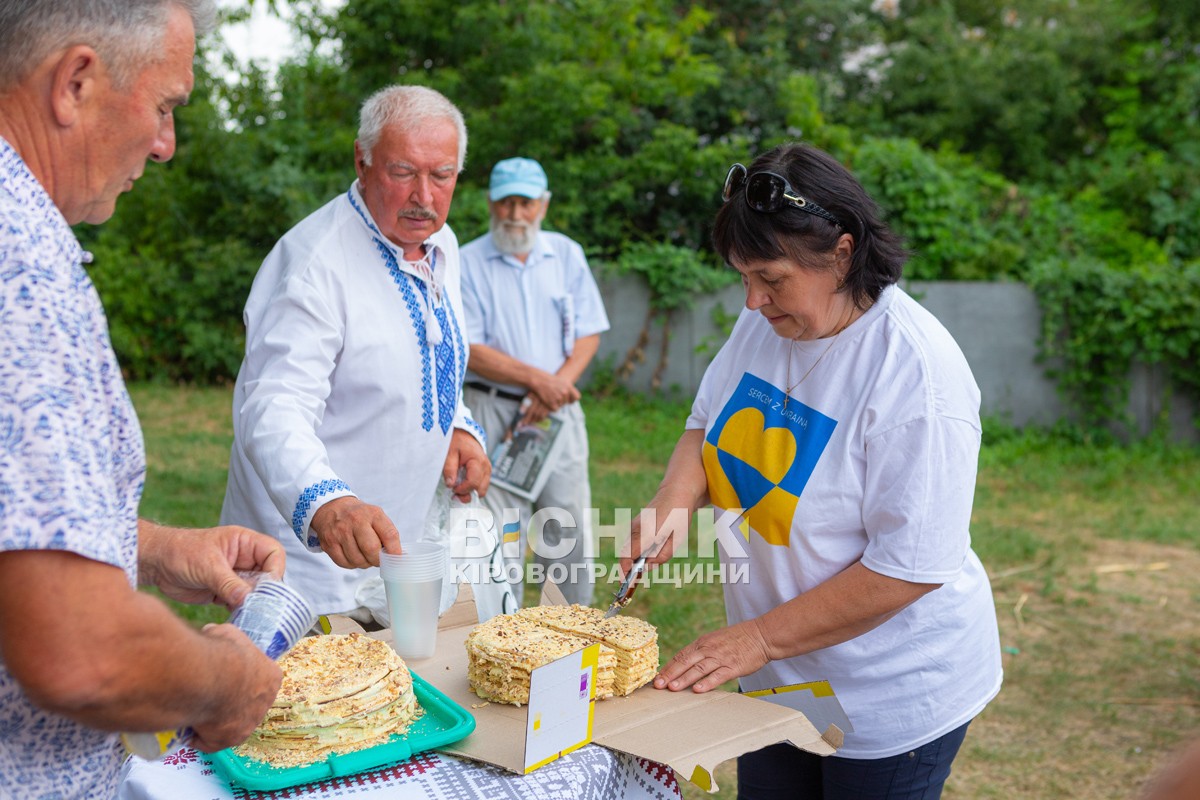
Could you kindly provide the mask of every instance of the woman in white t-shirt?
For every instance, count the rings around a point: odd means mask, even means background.
[[[739,798],[938,798],[969,723],[999,691],[1002,677],[995,610],[987,575],[970,545],[969,527],[980,441],[979,392],[962,352],[942,325],[897,285],[907,253],[859,182],[830,155],[806,145],[790,143],[729,171],[712,238],[717,252],[742,276],[747,306],[705,375],[659,491],[649,505],[664,522],[672,509],[695,510],[708,502],[733,525],[717,525],[725,576],[744,576],[724,585],[728,625],[702,636],[675,655],[654,681],[657,689],[709,691],[736,677],[744,692],[828,679],[852,726],[837,754],[823,759],[784,743],[739,758]],[[661,524],[652,545],[665,542],[649,564],[667,560],[676,543]],[[636,522],[631,550],[642,551]]]

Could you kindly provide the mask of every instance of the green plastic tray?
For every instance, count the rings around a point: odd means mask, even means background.
[[[406,759],[416,754],[461,740],[474,730],[476,723],[470,712],[412,672],[414,694],[425,712],[403,735],[395,734],[387,741],[373,747],[341,755],[329,755],[325,760],[300,767],[277,768],[263,762],[242,757],[229,748],[210,755],[215,770],[229,782],[248,789],[264,791],[273,790],[355,774]]]

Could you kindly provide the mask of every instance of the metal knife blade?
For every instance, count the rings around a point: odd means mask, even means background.
[[[648,551],[637,558],[632,564],[629,572],[616,592],[613,601],[606,611],[603,618],[608,619],[618,614],[623,607],[629,603],[636,587],[636,582],[644,570],[649,553]]]

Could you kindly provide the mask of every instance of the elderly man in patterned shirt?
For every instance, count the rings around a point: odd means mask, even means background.
[[[152,731],[191,726],[200,749],[217,750],[245,740],[276,697],[282,673],[244,634],[228,623],[195,630],[137,585],[154,585],[179,601],[238,603],[250,589],[234,570],[283,571],[285,554],[271,538],[234,526],[199,531],[168,528],[136,517],[146,469],[143,439],[112,349],[100,300],[82,265],[88,260],[69,225],[105,221],[150,161],[167,161],[175,149],[172,110],[188,98],[196,39],[214,20],[212,0],[0,0],[0,474],[0,797],[113,798],[123,753],[116,731]]]

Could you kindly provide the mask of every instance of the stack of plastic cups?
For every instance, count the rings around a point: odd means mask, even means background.
[[[435,650],[441,589],[447,566],[447,551],[440,543],[421,541],[404,545],[401,555],[380,552],[380,573],[384,584],[396,653],[406,659],[422,659],[431,657]]]
[[[265,655],[276,660],[293,647],[315,624],[316,616],[304,598],[284,582],[268,578],[259,581],[254,589],[231,616],[229,621],[245,633]]]
[[[317,617],[305,599],[287,584],[268,576],[258,578],[254,588],[230,617],[229,621],[245,633],[263,653],[274,660],[278,659],[294,646],[315,624]],[[148,760],[160,758],[190,743],[193,735],[191,727],[172,731],[128,733],[121,734],[122,741],[128,751]]]

